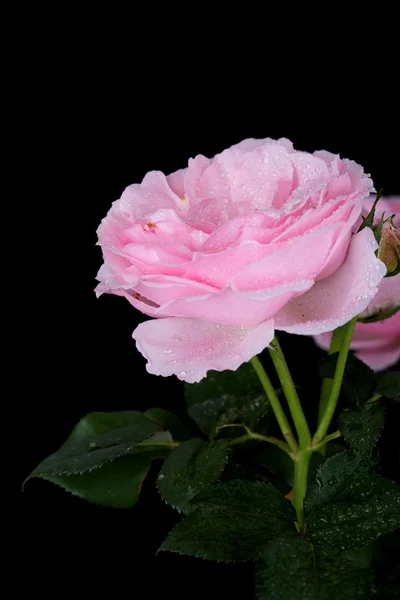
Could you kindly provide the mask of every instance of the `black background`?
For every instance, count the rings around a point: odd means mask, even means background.
[[[39,74],[32,62],[27,81],[31,101],[23,104],[21,141],[25,182],[16,194],[24,196],[16,205],[28,227],[29,241],[19,268],[23,271],[22,304],[19,314],[20,329],[14,356],[18,367],[13,386],[18,421],[23,420],[23,444],[16,483],[20,546],[18,552],[26,553],[28,582],[46,581],[55,574],[58,589],[74,585],[83,576],[88,588],[103,589],[110,585],[128,591],[133,599],[145,594],[150,598],[171,592],[175,598],[251,598],[251,565],[220,565],[171,554],[155,555],[158,547],[179,517],[160,501],[153,486],[156,470],[152,471],[135,508],[124,512],[90,505],[42,481],[30,481],[22,494],[17,492],[22,481],[43,458],[58,448],[80,417],[93,410],[145,409],[156,405],[183,414],[182,384],[174,378],[162,379],[146,374],[145,363],[131,339],[132,331],[144,317],[121,298],[109,295],[96,300],[93,290],[102,255],[96,245],[96,227],[128,184],[140,181],[148,170],[158,169],[168,173],[184,166],[188,158],[199,153],[210,156],[247,137],[289,137],[300,150],[326,149],[359,162],[371,173],[377,189],[383,187],[386,194],[400,193],[397,101],[387,79],[383,86],[381,72],[372,75],[362,71],[363,57],[358,57],[357,65],[342,58],[331,64],[328,77],[304,78],[304,65],[313,65],[314,54],[302,65],[290,60],[290,77],[277,78],[275,71],[262,64],[250,74],[247,63],[240,63],[234,74],[224,68],[226,61],[222,56],[215,73],[210,74],[210,57],[188,67],[182,53],[164,62],[162,48],[154,61],[143,56],[143,49],[121,73],[105,51],[101,56],[89,50],[70,61],[68,53]],[[310,415],[315,414],[315,361],[322,355],[308,338],[281,336],[287,358]],[[387,439],[395,432],[389,418],[380,451],[389,454]],[[48,47],[41,57],[48,61]],[[189,584],[178,583],[183,577]]]

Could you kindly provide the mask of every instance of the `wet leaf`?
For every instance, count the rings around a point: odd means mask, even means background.
[[[180,523],[169,535],[160,549],[218,561],[244,561],[256,558],[267,541],[287,532],[295,531],[294,526],[295,514],[292,505],[272,485],[256,482],[234,480],[217,486],[208,492],[204,498],[195,500],[193,504],[194,511]]]
[[[334,552],[318,547],[314,548],[309,541],[298,536],[286,536],[272,540],[261,554],[256,567],[256,593],[257,600],[287,600],[291,599],[302,600],[343,600],[369,599],[372,581],[372,573],[368,564],[362,563],[342,552]]]
[[[169,451],[160,449],[136,454],[135,456],[123,456],[92,471],[79,475],[43,476],[42,478],[58,485],[67,491],[89,502],[114,508],[131,508],[138,499],[143,482],[151,466],[152,460],[156,458],[164,458]]]
[[[352,503],[343,501],[313,508],[307,520],[307,533],[314,544],[320,544],[330,548],[346,550],[351,549],[356,549],[378,538],[381,534],[390,532],[400,527],[400,486],[380,477],[375,490],[364,502]]]
[[[218,481],[227,462],[229,450],[229,442],[225,439],[211,443],[207,443],[197,437],[183,443],[171,453],[165,462],[158,477],[157,483],[158,489],[163,499],[180,512],[189,512],[189,503],[195,496]]]
[[[349,451],[344,451],[326,460],[316,472],[315,484],[310,482],[309,491],[305,499],[305,508],[308,513],[318,506],[344,500],[361,501],[366,498],[372,493],[377,481],[377,476],[374,469],[375,464],[365,458],[360,454]]]
[[[252,429],[261,421],[269,417],[270,407],[258,378],[250,363],[245,363],[236,371],[225,371],[221,372],[211,371],[200,383],[192,384],[186,384],[185,389],[186,400],[188,407],[188,412],[202,431],[207,435],[215,436],[218,432],[218,428],[229,423],[245,423]]]
[[[57,475],[81,474],[100,467],[109,462],[132,451],[138,443],[142,442],[161,430],[160,426],[144,416],[142,413],[134,411],[124,411],[120,413],[91,413],[82,419],[74,429],[68,439],[59,450],[45,459],[31,474],[28,479],[34,477],[47,477]],[[172,441],[168,432],[163,432],[163,441]],[[161,443],[158,438],[157,443]]]
[[[339,424],[340,430],[344,438],[350,447],[365,455],[371,455],[384,424],[385,414],[384,408],[380,406],[378,401],[370,404],[366,404],[359,408],[350,409],[346,409],[341,412],[339,419]]]
[[[138,498],[142,483],[149,470],[153,459],[166,457],[170,451],[168,445],[173,441],[169,432],[160,430],[159,426],[135,410],[108,413],[96,412],[87,415],[79,421],[60,450],[43,461],[29,477],[38,477],[56,484],[73,494],[90,502],[116,508],[127,508],[135,504]]]

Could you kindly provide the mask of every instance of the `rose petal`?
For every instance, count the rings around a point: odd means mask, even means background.
[[[206,168],[211,164],[211,160],[202,155],[198,155],[193,159],[189,159],[188,167],[186,170],[184,178],[184,184],[185,192],[191,201],[198,197],[198,193],[197,189],[199,181],[201,178]]]
[[[328,183],[329,179],[329,170],[325,162],[320,158],[305,152],[296,152],[290,155],[292,164],[294,168],[294,183],[293,188],[301,187],[303,188],[307,187],[310,182],[315,182]]]
[[[275,226],[277,218],[273,219],[260,212],[253,212],[246,215],[239,216],[231,219],[213,232],[205,241],[202,247],[202,252],[207,253],[212,253],[225,250],[241,241],[251,240],[263,243],[267,243],[278,235],[281,228]],[[261,241],[260,231],[264,237],[265,241]]]
[[[366,349],[357,351],[354,353],[359,359],[366,363],[369,367],[375,371],[381,371],[397,363],[400,358],[400,341],[398,339],[391,342],[393,343],[382,346],[375,350]]]
[[[332,153],[328,151],[323,150],[321,151],[314,151],[313,155],[321,159],[325,162],[329,169],[331,176],[335,178],[342,174],[346,170],[346,166],[345,162],[341,159],[339,155]]]
[[[328,186],[325,193],[325,199],[333,199],[350,195],[352,191],[351,178],[347,173],[344,173],[331,181]]]
[[[328,331],[330,332],[324,332],[313,336],[314,341],[318,347],[324,350],[329,350],[332,337],[332,331]]]
[[[243,363],[262,351],[272,341],[274,334],[273,321],[267,321],[253,327],[233,327],[207,323],[199,319],[166,318],[147,321],[139,325],[133,333],[138,349],[148,361],[146,368],[152,374],[165,376],[176,375],[179,379],[192,383],[200,381],[211,370],[221,371],[226,370],[235,370]]]
[[[172,173],[166,177],[169,186],[174,193],[182,199],[185,195],[185,184],[184,186],[185,174],[187,169],[180,169]]]
[[[351,180],[351,183],[354,190],[358,190],[358,192],[363,198],[367,197],[370,193],[374,191],[373,183],[369,175],[365,173],[362,166],[358,164],[354,161],[349,159],[343,159],[342,163],[345,163],[347,172]]]
[[[119,201],[117,201],[116,206],[119,210],[125,212],[133,217],[145,218],[149,214],[160,208],[175,208],[182,209],[182,202],[169,186],[165,175],[159,171],[152,171],[146,174],[141,184],[134,184],[125,189]]]
[[[208,237],[206,233],[194,229],[181,219],[175,210],[169,209],[160,209],[147,216],[146,220],[141,220],[123,230],[126,245],[131,242],[147,243],[153,246],[165,246],[169,250],[172,245],[179,248],[182,247],[191,251],[196,251],[201,249]]]
[[[310,208],[304,208],[296,217],[291,224],[285,224],[282,233],[276,236],[276,241],[286,241],[318,228],[322,228],[328,224],[337,223],[341,221],[345,223],[353,208],[354,203],[349,203],[342,199],[338,199],[327,202],[320,206],[313,206]],[[362,211],[360,206],[359,212]]]
[[[290,299],[306,292],[313,284],[313,280],[306,280],[250,292],[241,292],[229,286],[218,292],[183,298],[177,298],[157,309],[154,314],[158,316],[191,317],[201,319],[205,319],[210,322],[228,325],[256,325],[274,316]]]
[[[141,277],[134,288],[134,291],[147,298],[160,306],[181,298],[189,298],[193,296],[200,296],[205,294],[216,293],[218,290],[210,286],[183,278],[161,274],[157,275],[148,275]]]
[[[381,311],[389,311],[400,305],[400,274],[395,276],[383,279],[379,287],[378,293],[376,295],[361,316],[365,318],[369,316],[374,315]],[[400,318],[400,312],[398,314]],[[384,324],[387,321],[383,321]],[[400,331],[400,326],[398,326],[398,327]]]
[[[262,142],[255,140],[247,140],[246,142],[228,149],[215,156],[212,162],[204,171],[198,182],[196,189],[197,197],[217,199],[221,201],[225,198],[229,201],[226,207],[231,217],[238,214],[244,214],[256,209],[261,209],[274,206],[280,207],[292,190],[292,177],[293,171],[288,151],[284,145],[272,140],[266,140]]]
[[[399,360],[400,356],[400,311],[394,315],[383,321],[368,323],[357,323],[355,329],[351,343],[351,348],[357,357],[364,362],[374,370],[381,370],[390,366]],[[329,348],[332,336],[332,332],[326,332],[313,337],[316,344],[321,348],[325,350]],[[386,283],[391,279],[383,279],[379,289]]]
[[[275,317],[276,328],[293,333],[311,335],[333,330],[363,311],[377,292],[377,287],[386,273],[386,266],[373,254],[377,247],[372,230],[366,228],[353,237],[346,259],[340,268],[331,276],[318,282],[306,293],[290,301]]]
[[[349,202],[349,212],[343,220],[342,227],[336,240],[330,251],[329,256],[324,267],[318,275],[317,280],[321,280],[330,276],[342,265],[349,247],[353,227],[360,214],[362,206],[362,202],[360,197],[353,206]]]
[[[231,191],[231,197],[235,204],[235,210],[240,214],[245,214],[252,210],[262,210],[270,207],[279,208],[285,202],[293,187],[293,170],[289,153],[282,145],[272,141],[245,155],[230,177]]]
[[[103,264],[100,268],[96,277],[96,279],[100,282],[95,290],[98,297],[103,293],[107,293],[119,288],[130,289],[138,284],[140,273],[136,267],[131,266],[127,269],[113,270],[110,266],[110,264]]]
[[[241,269],[233,278],[233,282],[237,289],[249,291],[267,287],[287,284],[298,280],[315,279],[324,267],[330,251],[342,228],[341,224],[333,224],[309,234],[297,237],[286,242],[282,242],[266,247],[264,252],[266,256],[258,260],[255,255],[252,263],[247,266],[243,265]]]

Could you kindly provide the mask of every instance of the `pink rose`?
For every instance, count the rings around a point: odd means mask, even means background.
[[[382,370],[396,363],[400,358],[400,310],[391,317],[383,321],[367,323],[357,323],[351,344],[351,348],[355,351],[355,355],[373,369],[377,371]],[[368,306],[359,317],[366,319],[384,312],[391,313],[400,307],[400,274],[383,279],[379,286],[378,292]],[[379,222],[382,212],[387,217],[395,215],[393,222],[396,227],[400,227],[400,197],[389,197],[378,202],[377,206],[375,223]],[[328,332],[313,337],[318,346],[324,349],[329,349],[332,333]],[[374,196],[364,201],[364,217],[372,207]]]
[[[188,382],[198,382],[210,370],[234,370],[269,345],[276,329],[302,334],[318,334],[341,325],[366,308],[385,273],[385,266],[375,257],[376,244],[372,231],[367,228],[352,236],[353,229],[362,209],[362,200],[373,189],[371,180],[356,163],[324,151],[312,154],[295,151],[289,139],[247,139],[210,159],[201,155],[189,160],[189,166],[168,176],[158,171],[149,172],[140,184],[130,185],[113,205],[97,232],[105,261],[98,274],[98,294],[111,293],[126,297],[133,306],[155,319],[139,324],[133,335],[139,349],[148,360],[147,369],[150,373],[167,376],[173,374]]]

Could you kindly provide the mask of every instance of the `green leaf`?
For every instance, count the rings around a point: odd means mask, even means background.
[[[382,478],[380,478],[373,494],[364,501],[359,503],[339,502],[314,508],[307,520],[307,533],[314,544],[324,545],[328,548],[341,549],[356,549],[374,540],[383,533],[387,533],[400,527],[400,486]]]
[[[193,432],[188,426],[181,422],[179,418],[172,413],[161,408],[150,408],[144,414],[145,416],[155,422],[163,428],[170,432],[174,440],[185,441],[193,437]]]
[[[108,413],[94,412],[81,419],[59,451],[46,459],[34,470],[30,477],[38,477],[53,482],[73,494],[90,502],[116,508],[128,508],[135,504],[138,498],[142,483],[149,470],[153,459],[166,457],[169,452],[169,444],[173,441],[169,431],[159,431],[160,427],[137,411],[122,411]]]
[[[272,540],[261,554],[257,566],[256,584],[257,600],[333,600],[364,600],[369,599],[372,581],[372,574],[368,565],[362,564],[342,552],[338,553],[319,548],[314,548],[310,542],[298,536],[287,536]]]
[[[136,411],[125,411],[121,413],[92,413],[83,418],[77,425],[64,445],[55,453],[46,458],[31,474],[28,478],[37,477],[47,477],[59,475],[81,474],[99,468],[105,464],[133,451],[137,444],[147,439],[160,430],[160,426]],[[163,432],[163,438],[160,443],[160,434],[151,442],[157,445],[166,442],[165,437],[170,440],[170,436],[167,432]]]
[[[287,532],[294,532],[295,513],[291,504],[271,485],[258,482],[234,480],[217,486],[208,492],[207,498],[194,500],[195,510],[179,524],[169,535],[160,549],[218,561],[243,561],[255,559],[267,541]]]
[[[229,445],[228,440],[224,439],[211,443],[206,443],[197,437],[183,443],[169,455],[160,472],[157,482],[158,489],[164,500],[179,511],[185,513],[189,512],[189,503],[199,493],[216,483],[219,479],[228,459]]]
[[[383,190],[381,189],[378,193],[371,209],[369,213],[366,218],[362,217],[363,218],[363,222],[360,227],[358,231],[360,231],[367,227],[372,228],[374,224],[374,222],[376,206],[378,202],[382,195]]]
[[[390,371],[392,372],[387,372],[379,379],[377,387],[376,392],[387,398],[389,398],[400,402],[400,371]]]
[[[377,476],[373,470],[373,464],[363,456],[350,451],[345,451],[327,459],[317,471],[316,476],[316,482],[310,486],[309,492],[305,499],[305,510],[308,512],[319,506],[343,500],[361,501],[372,493],[377,480]]]
[[[344,438],[350,447],[365,455],[371,455],[375,445],[383,427],[385,416],[384,408],[380,406],[378,402],[369,404],[365,404],[360,408],[346,409],[341,412],[339,419],[339,424],[340,430]]]
[[[91,436],[111,431],[130,426],[134,426],[147,421],[141,412],[133,411],[95,412],[88,413],[88,414],[79,421],[75,426],[63,446],[71,445],[72,442],[86,439]],[[157,427],[156,431],[163,429],[162,427]]]
[[[240,368],[233,372],[228,370],[221,372],[212,371],[199,383],[185,385],[185,392],[186,400],[188,407],[188,412],[202,431],[207,435],[213,436],[218,432],[217,428],[229,423],[244,423],[252,429],[263,418],[268,417],[270,407],[257,376],[250,363],[244,363]]]
[[[343,393],[352,404],[360,405],[367,401],[372,395],[375,389],[375,376],[373,371],[364,363],[351,354],[349,354],[346,364],[343,381]],[[338,353],[327,355],[320,363],[319,371],[322,378],[334,378],[335,371]]]
[[[46,476],[41,477],[58,485],[73,494],[89,502],[115,508],[128,508],[134,505],[138,499],[142,484],[150,468],[153,458],[161,458],[165,451],[161,448],[151,452],[147,451],[133,456],[129,455],[118,458],[114,461],[106,464],[99,468],[81,475]]]
[[[381,240],[383,228],[384,224],[391,219],[385,219],[385,213],[382,213],[380,220],[378,224],[373,226],[374,236],[376,241],[379,247],[379,245]]]

